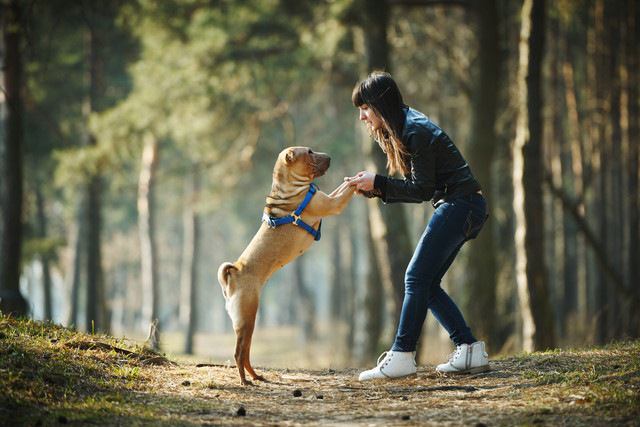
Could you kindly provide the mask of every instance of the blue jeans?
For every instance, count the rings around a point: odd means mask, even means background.
[[[487,203],[482,195],[475,193],[470,195],[459,197],[441,204],[436,209],[418,243],[405,275],[405,294],[396,337],[392,350],[406,352],[415,350],[428,309],[430,309],[437,320],[446,330],[455,345],[468,344],[476,341],[457,306],[441,287],[441,280],[465,242],[476,237],[480,231],[487,217]]]

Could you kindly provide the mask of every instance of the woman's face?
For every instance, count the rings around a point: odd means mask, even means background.
[[[381,118],[376,114],[374,110],[370,108],[367,104],[364,104],[359,107],[359,119],[364,122],[369,126],[372,131],[377,131],[383,127],[383,122]]]

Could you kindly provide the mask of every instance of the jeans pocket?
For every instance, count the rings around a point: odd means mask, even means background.
[[[473,211],[469,211],[465,222],[463,231],[466,239],[467,240],[475,239],[478,235],[489,215],[485,214],[479,215]]]

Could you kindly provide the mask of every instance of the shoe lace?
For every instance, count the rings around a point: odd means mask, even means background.
[[[391,356],[388,351],[384,351],[378,358],[376,363],[378,366],[382,365],[380,364],[385,365],[390,359]]]
[[[455,351],[450,354],[449,357],[448,361],[451,362],[457,358],[460,355],[461,351],[461,346],[457,346]]]

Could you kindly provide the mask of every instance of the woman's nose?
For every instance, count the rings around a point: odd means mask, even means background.
[[[359,116],[359,120],[363,121],[366,120],[366,114],[365,116],[364,112],[360,111]]]

